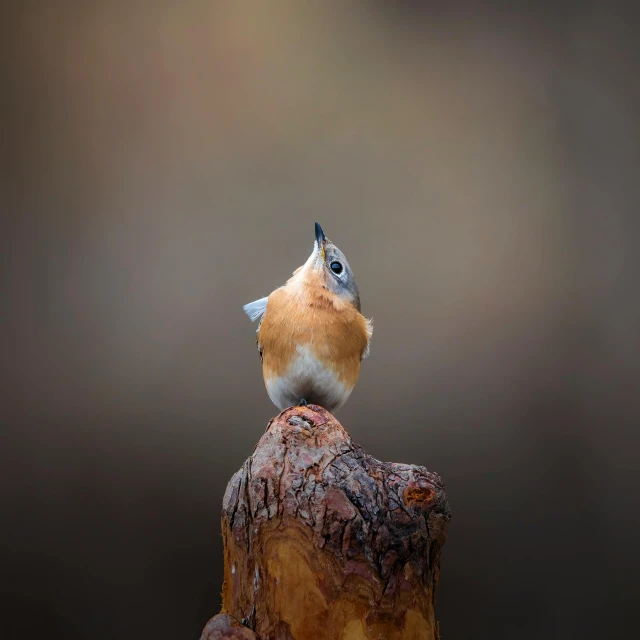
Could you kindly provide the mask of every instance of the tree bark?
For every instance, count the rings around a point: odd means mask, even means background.
[[[211,619],[207,624],[201,636],[201,640],[259,640],[255,633],[226,614],[219,614]]]
[[[317,405],[289,408],[272,421],[251,456],[229,482],[223,501],[222,524],[224,555],[223,613],[240,622],[260,640],[419,640],[437,640],[439,636],[434,610],[441,547],[444,543],[450,514],[443,483],[438,475],[419,466],[381,462],[364,453],[332,415]],[[224,617],[214,617],[207,626]],[[218,638],[203,634],[203,640]]]

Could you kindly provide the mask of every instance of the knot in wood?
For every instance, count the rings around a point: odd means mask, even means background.
[[[407,506],[411,507],[426,508],[432,504],[437,495],[434,487],[428,485],[423,481],[421,486],[410,482],[403,494],[404,500]]]

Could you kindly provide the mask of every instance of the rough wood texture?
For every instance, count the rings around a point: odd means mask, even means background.
[[[223,502],[222,526],[224,545],[223,611],[256,633],[261,640],[335,640],[339,639],[428,640],[439,638],[434,613],[435,594],[439,573],[439,559],[450,515],[444,487],[438,475],[418,466],[381,462],[365,454],[330,413],[316,405],[286,409],[270,425],[251,456],[229,482]]]
[[[258,640],[255,633],[226,614],[219,614],[210,620],[205,627],[201,636],[200,640]]]

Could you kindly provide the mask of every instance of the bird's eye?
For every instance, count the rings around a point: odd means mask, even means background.
[[[334,273],[339,274],[342,272],[343,268],[342,264],[337,261],[335,261],[330,264],[331,269]]]

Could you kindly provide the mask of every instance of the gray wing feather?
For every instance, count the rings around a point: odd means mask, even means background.
[[[260,318],[265,315],[268,299],[268,297],[264,297],[253,302],[247,304],[243,306],[243,309],[252,322]]]

